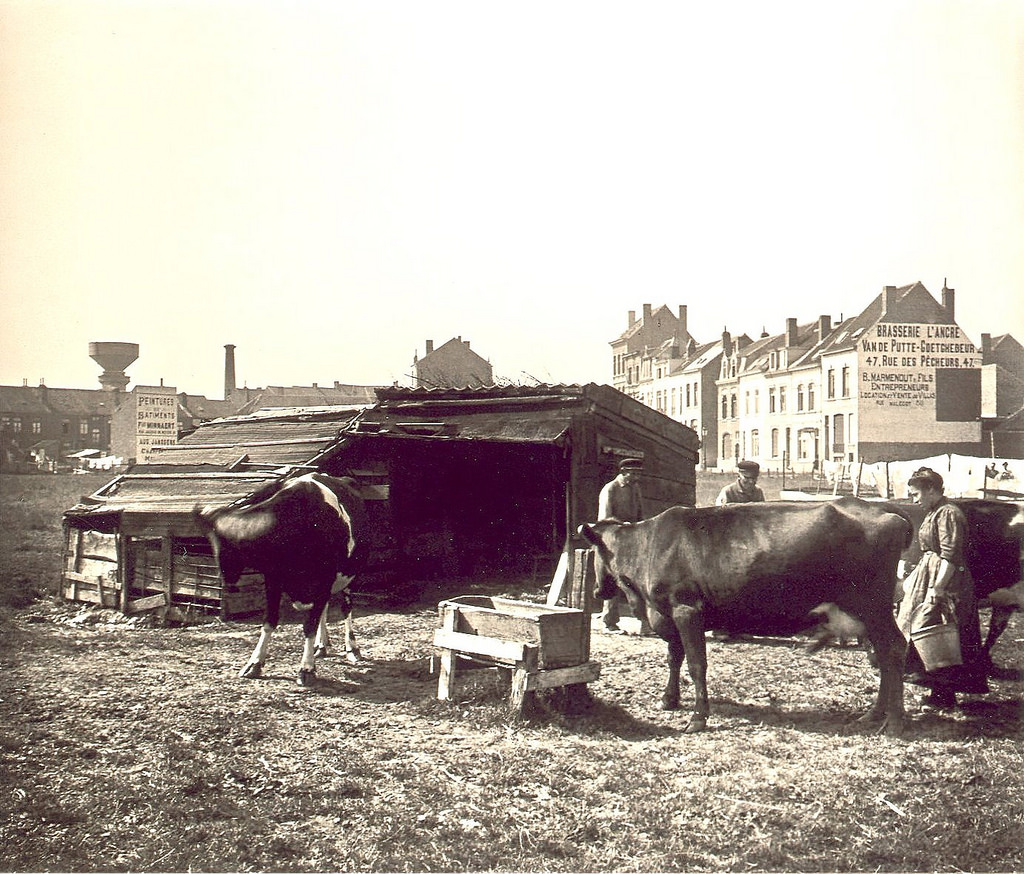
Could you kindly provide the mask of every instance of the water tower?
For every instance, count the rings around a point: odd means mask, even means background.
[[[135,343],[117,342],[89,342],[89,356],[104,369],[99,378],[102,388],[111,391],[120,391],[125,389],[130,380],[124,371],[130,365],[139,357],[139,345]]]

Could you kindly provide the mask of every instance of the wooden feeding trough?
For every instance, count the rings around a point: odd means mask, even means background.
[[[438,608],[441,627],[435,630],[434,645],[441,649],[438,694],[440,701],[452,698],[458,657],[466,657],[489,666],[511,669],[510,709],[515,713],[521,713],[525,694],[531,691],[583,684],[598,679],[601,664],[590,661],[590,615],[583,610],[487,596],[467,595],[439,602]]]

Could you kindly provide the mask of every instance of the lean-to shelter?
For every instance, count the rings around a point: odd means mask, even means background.
[[[278,479],[311,471],[355,478],[366,500],[372,525],[369,566],[354,588],[384,592],[425,581],[550,574],[579,524],[596,517],[598,493],[624,456],[643,458],[642,488],[649,514],[675,504],[694,504],[698,438],[692,430],[604,384],[482,387],[470,389],[377,388],[377,403],[369,407],[273,410],[206,423],[154,456],[154,464],[136,465],[64,513],[65,551],[61,589],[66,598],[120,607],[125,613],[165,606],[238,616],[263,606],[258,577],[243,578],[237,591],[224,591],[210,548],[192,516],[195,505],[220,506],[247,500]]]

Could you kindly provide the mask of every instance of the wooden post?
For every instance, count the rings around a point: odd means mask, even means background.
[[[529,672],[524,664],[521,663],[516,665],[512,672],[511,691],[509,706],[512,713],[516,715],[521,715],[527,689],[527,684],[529,677]]]
[[[454,684],[456,655],[453,649],[445,648],[441,652],[438,685],[438,699],[444,701],[451,699]],[[442,630],[454,632],[456,612],[452,606],[447,606],[442,609]]]
[[[120,589],[119,598],[121,611],[127,614],[128,602],[128,583],[125,562],[124,539],[119,529],[115,534],[115,553],[117,560],[117,567],[116,576]]]

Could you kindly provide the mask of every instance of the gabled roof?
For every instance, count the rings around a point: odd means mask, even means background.
[[[692,355],[683,359],[672,371],[673,375],[689,371],[699,371],[719,357],[723,351],[723,345],[721,339],[709,343],[697,345]]]
[[[815,355],[852,350],[856,347],[857,340],[864,331],[881,321],[895,321],[928,324],[944,324],[949,322],[945,308],[936,301],[921,281],[896,288],[895,304],[891,312],[884,313],[884,291],[878,294],[859,315],[845,321],[835,328],[825,344],[815,351]]]
[[[59,414],[83,416],[92,415],[110,415],[116,407],[115,395],[105,389],[79,389],[51,388],[47,386],[0,386],[0,405],[5,412],[17,415],[37,415]]]
[[[643,317],[641,316],[611,343],[614,344],[628,339],[636,335],[644,326],[645,322]],[[669,315],[674,321],[678,321],[678,317],[669,308],[665,303],[652,310],[651,317],[653,321],[663,313]]]
[[[489,363],[488,361],[470,348],[469,341],[464,341],[459,337],[453,337],[440,346],[435,348],[417,361],[421,363],[435,357],[440,358],[444,358],[454,353],[462,355],[467,353],[482,362]]]

